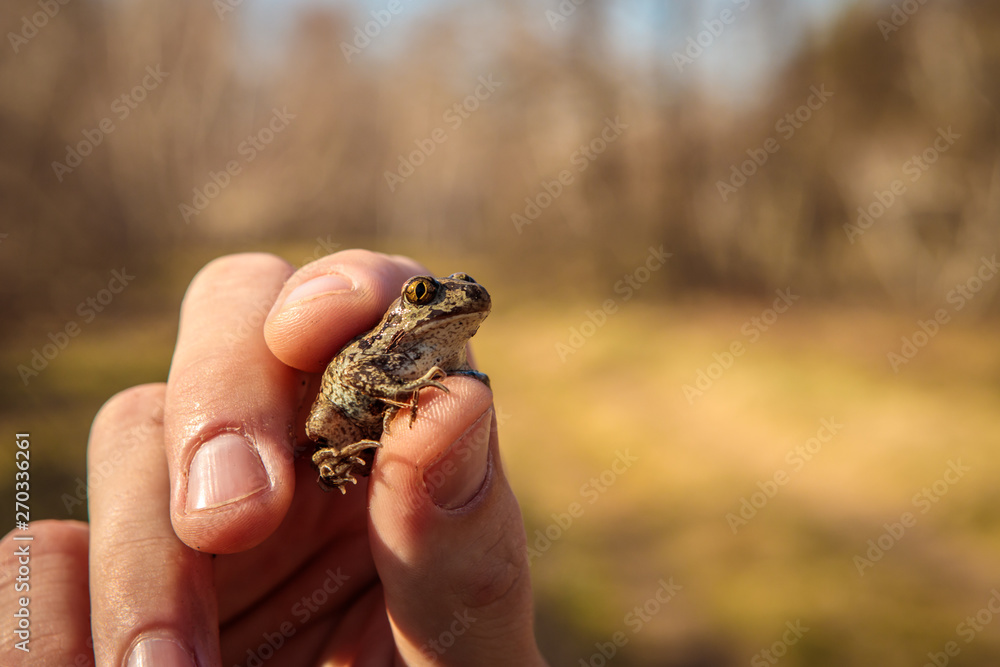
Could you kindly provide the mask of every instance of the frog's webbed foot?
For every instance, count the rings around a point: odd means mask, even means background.
[[[327,491],[335,488],[346,494],[346,483],[357,484],[354,474],[369,476],[375,449],[381,447],[381,443],[373,440],[362,440],[346,447],[338,448],[328,445],[324,445],[317,448],[312,457],[313,464],[319,472],[319,481],[321,488]]]

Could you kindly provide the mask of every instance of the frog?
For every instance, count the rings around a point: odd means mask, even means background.
[[[406,281],[400,294],[373,329],[354,338],[337,353],[325,369],[305,426],[306,434],[316,445],[312,458],[313,466],[319,474],[318,484],[325,491],[337,489],[346,494],[347,483],[357,484],[356,475],[370,476],[375,453],[381,446],[380,437],[390,431],[390,424],[400,410],[409,409],[409,428],[417,419],[420,390],[431,388],[449,392],[441,380],[450,375],[462,375],[474,378],[489,386],[489,376],[469,366],[467,345],[491,310],[492,302],[487,290],[466,273],[454,273],[446,277],[416,276]]]

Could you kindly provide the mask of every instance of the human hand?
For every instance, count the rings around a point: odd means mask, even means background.
[[[271,255],[236,255],[211,262],[194,278],[183,303],[178,339],[167,384],[136,387],[111,398],[95,419],[88,448],[88,470],[103,472],[89,492],[90,524],[51,521],[32,524],[31,597],[31,654],[16,650],[6,627],[0,660],[4,665],[87,665],[92,654],[98,665],[245,665],[380,664],[543,665],[533,634],[531,593],[522,516],[500,465],[491,391],[476,379],[447,377],[450,392],[422,391],[419,416],[410,429],[408,411],[398,413],[370,476],[342,496],[319,489],[302,426],[326,362],[351,338],[375,324],[407,278],[426,271],[409,259],[346,250],[297,270]],[[8,627],[16,604],[14,544],[9,534],[0,545],[0,611]]]

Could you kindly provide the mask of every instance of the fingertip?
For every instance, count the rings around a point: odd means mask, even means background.
[[[47,557],[58,556],[67,558],[74,562],[86,565],[89,545],[89,527],[86,522],[71,520],[47,520],[32,521],[24,531],[12,530],[0,540],[0,576],[5,577],[15,571],[17,563],[16,549],[19,542],[30,542],[44,545],[44,551]]]
[[[386,515],[414,521],[414,514],[428,514],[435,517],[439,509],[456,509],[469,503],[488,481],[487,473],[491,471],[490,444],[496,437],[492,406],[493,392],[483,383],[467,377],[450,376],[443,381],[449,389],[448,393],[435,389],[423,390],[420,395],[417,418],[412,421],[409,410],[401,410],[391,423],[389,432],[383,436],[384,446],[379,450],[372,475],[371,494],[373,511],[381,509],[383,501],[388,504]]]
[[[266,319],[264,329],[265,340],[272,353],[285,364],[309,372],[320,372],[341,347],[358,333],[374,325],[384,313],[389,303],[399,296],[400,287],[406,279],[420,272],[422,267],[412,260],[401,256],[389,256],[361,249],[353,249],[339,252],[315,261],[303,267],[286,281]]]
[[[211,553],[234,553],[254,547],[269,537],[283,520],[294,497],[295,479],[290,445],[284,442],[261,447],[249,434],[225,430],[205,438],[191,448],[189,459],[180,464],[179,471],[187,471],[175,486],[171,516],[172,524],[179,538],[192,548]]]
[[[117,430],[120,419],[138,416],[140,424],[149,424],[146,429],[138,429],[130,435],[132,439],[149,434],[144,432],[155,425],[163,426],[166,383],[149,383],[128,388],[117,393],[107,400],[98,411],[93,420],[90,440],[92,445],[107,442],[107,438],[95,437],[103,434],[108,429]]]
[[[245,277],[248,272],[267,275],[289,276],[294,272],[294,268],[288,261],[272,253],[258,252],[247,252],[227,255],[216,258],[205,264],[194,276],[185,297],[197,299],[204,298],[226,298],[225,290],[220,293],[219,285],[231,285],[238,288],[245,284]]]
[[[0,648],[0,664],[8,665],[45,664],[77,664],[84,659],[88,665],[93,663],[93,644],[91,640],[88,570],[89,529],[87,523],[75,521],[42,520],[29,523],[27,530],[14,530],[0,541],[0,609],[10,621],[3,624],[9,638]]]
[[[425,488],[434,504],[443,509],[458,509],[467,505],[477,496],[487,480],[490,472],[490,441],[496,427],[492,408],[487,408],[449,448],[423,469],[423,480]]]

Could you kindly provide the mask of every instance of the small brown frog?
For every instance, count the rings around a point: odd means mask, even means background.
[[[466,356],[467,343],[490,312],[491,299],[486,289],[465,273],[455,273],[445,278],[418,276],[407,281],[399,298],[393,302],[379,324],[341,349],[324,372],[320,389],[306,422],[306,434],[318,444],[311,461],[319,473],[319,485],[326,490],[336,488],[346,494],[346,482],[357,483],[354,474],[369,475],[381,434],[388,431],[390,422],[400,409],[409,408],[411,426],[417,414],[419,391],[427,386],[449,391],[439,380],[449,375],[469,375],[489,385],[488,376],[470,368]]]

